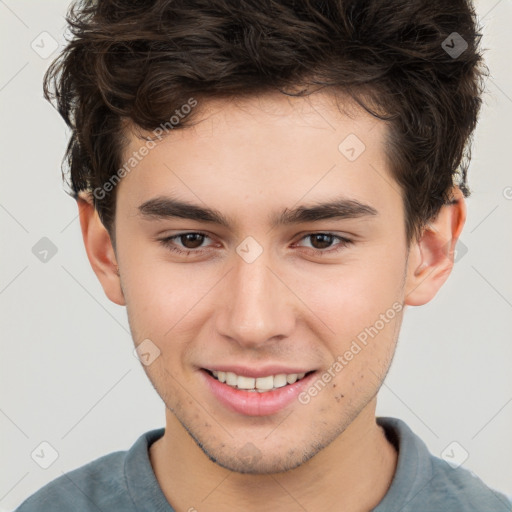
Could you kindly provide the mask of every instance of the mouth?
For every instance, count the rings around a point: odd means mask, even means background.
[[[315,378],[316,370],[298,373],[282,373],[263,375],[261,371],[257,377],[250,377],[246,375],[240,375],[233,372],[202,368],[198,374],[202,375],[205,388],[217,403],[231,411],[246,416],[267,416],[279,413],[294,403],[301,404],[298,399],[300,394],[312,383]]]
[[[235,374],[234,372],[228,372],[205,369],[202,369],[216,380],[229,386],[235,389],[244,390],[250,392],[255,392],[264,393],[274,391],[280,388],[291,385],[301,380],[310,374],[314,372],[314,370],[308,372],[285,374],[284,373],[259,377],[249,377]]]

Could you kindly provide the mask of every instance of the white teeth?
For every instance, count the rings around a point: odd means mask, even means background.
[[[297,378],[297,374],[290,374],[286,376],[286,379],[288,384],[292,384],[296,382]]]
[[[226,372],[226,384],[235,387],[237,386],[237,377],[234,373],[230,372]]]
[[[225,383],[230,386],[236,388],[250,391],[265,392],[282,387],[288,384],[292,384],[304,377],[306,373],[294,374],[285,374],[271,375],[264,377],[254,378],[243,376],[239,376],[232,372],[212,371],[211,373],[221,382]]]
[[[274,387],[278,388],[281,387],[285,386],[287,383],[287,381],[286,374],[279,374],[275,376],[274,377]]]
[[[268,377],[264,377],[256,378],[256,384],[255,382],[256,389],[261,390],[269,390],[273,388],[274,381],[274,377],[272,376],[266,376]]]
[[[240,389],[244,389],[248,390],[250,389],[254,389],[255,385],[255,378],[253,378],[242,376],[238,376],[237,379],[237,387]]]

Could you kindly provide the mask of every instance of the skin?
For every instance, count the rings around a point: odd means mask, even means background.
[[[135,345],[149,338],[162,353],[144,369],[166,406],[166,432],[150,449],[151,462],[163,492],[176,511],[264,511],[270,502],[275,511],[324,510],[366,511],[376,506],[387,492],[396,468],[397,453],[375,421],[376,395],[392,361],[404,310],[398,313],[307,405],[297,401],[275,414],[256,417],[229,411],[206,389],[199,369],[214,364],[242,364],[248,366],[276,363],[326,372],[336,357],[345,353],[359,334],[395,304],[419,306],[431,300],[448,277],[453,265],[453,249],[467,216],[461,191],[454,189],[455,203],[442,208],[417,241],[406,242],[404,208],[400,189],[390,173],[383,142],[388,125],[355,107],[339,111],[333,97],[324,91],[301,99],[274,94],[231,101],[216,99],[200,105],[199,124],[175,131],[160,141],[118,185],[115,224],[115,248],[90,201],[79,199],[82,232],[89,260],[109,299],[126,307]],[[378,215],[347,219],[332,219],[271,228],[268,213],[342,197],[358,200],[377,209]],[[206,222],[174,218],[144,218],[137,209],[145,201],[169,193],[182,200],[217,209],[234,222],[229,228]],[[200,255],[182,256],[172,252],[158,240],[178,233],[199,231],[209,236],[192,243],[186,238],[174,239],[175,246],[204,249]],[[366,150],[352,163],[337,148],[350,132],[365,143]],[[248,235],[254,238],[264,251],[251,264],[242,259],[235,250]],[[337,238],[322,242],[306,235],[327,232],[354,240],[337,253],[313,254],[341,247]],[[129,131],[126,158],[141,147],[142,141]],[[257,457],[243,457],[249,448]]]

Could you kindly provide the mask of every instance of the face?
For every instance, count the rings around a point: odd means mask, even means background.
[[[174,131],[160,141],[118,185],[115,227],[120,280],[135,345],[145,342],[148,376],[171,413],[211,459],[233,471],[259,473],[283,471],[301,465],[338,437],[370,404],[389,369],[402,317],[407,261],[404,212],[400,189],[391,176],[384,150],[386,124],[355,108],[350,116],[339,110],[331,96],[318,92],[307,99],[273,95],[230,102],[214,99],[203,105],[197,125]],[[131,135],[126,159],[144,143]],[[261,392],[243,389],[257,386],[274,390]]]

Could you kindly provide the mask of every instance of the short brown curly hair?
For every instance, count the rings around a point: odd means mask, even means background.
[[[108,182],[119,170],[127,123],[152,131],[165,122],[192,96],[200,101],[215,97],[242,97],[274,91],[300,96],[323,87],[343,93],[378,118],[389,122],[386,151],[393,175],[403,191],[407,240],[419,235],[423,226],[449,201],[451,188],[458,184],[466,198],[470,194],[466,181],[471,152],[471,141],[480,108],[485,72],[475,11],[469,0],[91,0],[72,3],[66,17],[72,36],[63,52],[51,65],[44,78],[44,95],[54,104],[72,131],[65,157],[69,167],[71,193],[76,199],[81,191],[90,192]],[[103,224],[112,235],[117,188],[93,200]],[[196,114],[192,110],[175,128],[187,127]],[[455,41],[463,51],[454,54]]]

